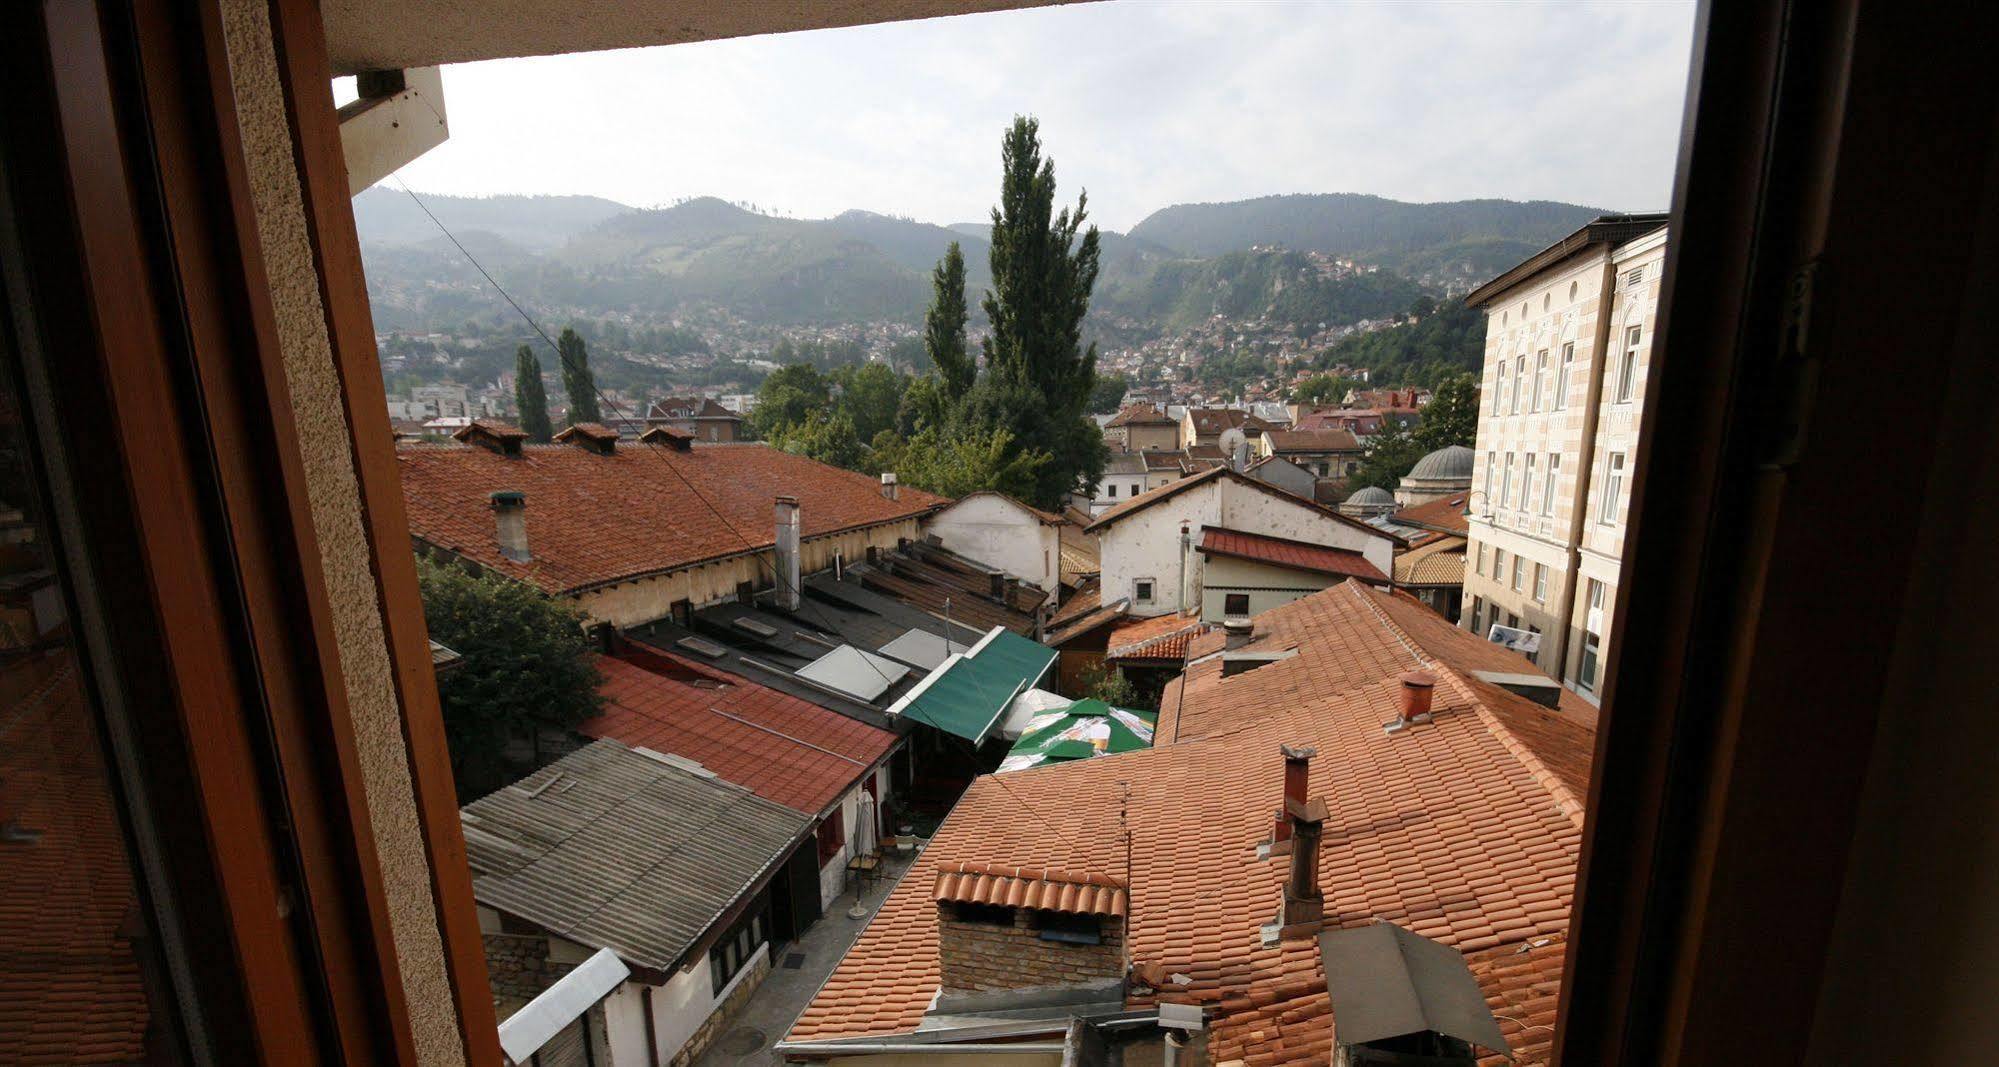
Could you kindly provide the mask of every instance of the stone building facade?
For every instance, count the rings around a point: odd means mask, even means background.
[[[1587,699],[1595,701],[1610,636],[1606,628],[1618,581],[1636,440],[1644,404],[1667,238],[1663,216],[1612,216],[1597,220],[1469,295],[1467,301],[1487,312],[1487,334],[1470,501],[1468,560],[1460,625],[1485,635],[1495,623],[1538,634],[1539,648],[1531,657],[1542,669]]]
[[[1004,908],[939,901],[941,987],[946,993],[969,993],[1085,984],[1124,976],[1124,920],[1113,916],[1070,915],[1027,908]],[[1098,944],[1044,938],[1043,931],[1059,923],[1070,929],[1079,923],[1094,927]]]

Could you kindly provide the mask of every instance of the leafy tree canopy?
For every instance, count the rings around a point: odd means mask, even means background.
[[[558,352],[562,364],[561,373],[569,403],[567,418],[569,423],[600,422],[602,418],[594,378],[589,367],[587,350],[583,339],[574,328],[565,328],[558,340]]]
[[[1129,391],[1130,383],[1123,375],[1099,376],[1090,396],[1089,412],[1093,414],[1112,414],[1119,410],[1124,396]]]
[[[1470,374],[1461,374],[1446,381],[1436,388],[1429,404],[1423,410],[1421,420],[1413,435],[1426,453],[1453,445],[1472,446],[1476,437],[1479,399],[1478,379]]]
[[[539,361],[529,345],[523,343],[516,349],[515,394],[520,427],[532,442],[545,443],[552,439],[553,429],[547,406],[546,393]]]
[[[1483,363],[1485,331],[1484,313],[1451,299],[1414,324],[1402,324],[1377,331],[1347,336],[1320,355],[1316,364],[1323,369],[1341,365],[1370,369],[1373,384],[1417,385],[1435,388],[1450,378],[1463,373],[1479,373]]]
[[[1429,451],[1406,426],[1394,419],[1385,419],[1382,431],[1369,439],[1367,453],[1358,470],[1348,478],[1348,488],[1352,491],[1371,486],[1393,491],[1398,487],[1400,480]]]
[[[1290,390],[1290,398],[1296,404],[1340,404],[1350,390],[1364,388],[1366,384],[1356,379],[1330,374],[1317,374],[1300,382]]]
[[[566,727],[598,714],[602,702],[597,689],[602,680],[591,658],[583,614],[527,585],[493,575],[474,577],[460,566],[418,557],[419,586],[430,636],[463,656],[463,663],[437,680],[448,742],[463,793],[497,785],[492,779],[508,740],[542,724]]]

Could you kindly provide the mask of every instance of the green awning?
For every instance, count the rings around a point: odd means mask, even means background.
[[[1034,716],[999,768],[1000,773],[1043,765],[1149,748],[1153,742],[1156,714],[1112,707],[1100,700],[1087,699]]]
[[[1041,680],[1057,657],[1056,650],[997,626],[966,652],[953,654],[891,707],[888,714],[905,716],[978,744],[984,740],[1015,697]]]

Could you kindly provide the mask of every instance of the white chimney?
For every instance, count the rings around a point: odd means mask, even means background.
[[[800,608],[801,575],[800,570],[800,504],[794,496],[782,495],[775,499],[775,535],[776,603],[783,611],[794,612]]]
[[[898,500],[899,490],[898,479],[895,472],[890,471],[880,474],[880,491],[886,499],[893,501]]]
[[[518,491],[497,491],[490,494],[489,501],[496,518],[498,545],[503,556],[518,563],[532,561],[525,522],[525,495]]]

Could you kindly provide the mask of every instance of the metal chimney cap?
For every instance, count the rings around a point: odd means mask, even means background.
[[[525,506],[525,494],[521,491],[494,491],[489,496],[489,502],[493,508],[517,508]]]

